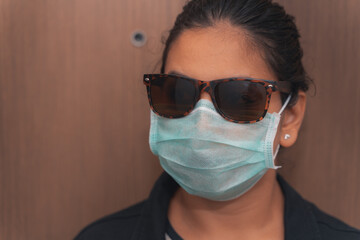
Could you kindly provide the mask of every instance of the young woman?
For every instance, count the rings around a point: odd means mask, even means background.
[[[132,207],[97,221],[82,231],[76,239],[207,239],[259,239],[273,240],[309,239],[340,240],[360,239],[360,232],[324,213],[298,195],[275,171],[278,167],[275,158],[280,146],[289,147],[295,143],[303,119],[306,102],[306,94],[310,81],[302,65],[302,51],[299,41],[299,34],[292,17],[287,14],[281,6],[268,0],[192,0],[185,5],[182,13],[178,16],[166,42],[160,74],[145,74],[144,79],[151,108],[150,146],[153,153],[158,156],[161,164],[165,171],[155,185],[148,199]]]

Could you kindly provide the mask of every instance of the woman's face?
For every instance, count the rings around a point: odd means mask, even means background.
[[[248,41],[250,41],[241,29],[235,28],[226,23],[219,23],[214,27],[185,30],[172,44],[168,56],[166,64],[165,73],[170,74],[180,74],[195,79],[207,81],[218,79],[234,77],[246,77],[270,80],[277,80],[275,76],[262,58],[260,52]],[[268,112],[279,112],[282,105],[279,92],[273,92]],[[211,96],[205,92],[200,97],[211,101]],[[274,146],[277,146],[280,138],[276,136]]]

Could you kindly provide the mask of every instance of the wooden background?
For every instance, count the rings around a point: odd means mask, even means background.
[[[25,239],[48,240],[71,239],[89,222],[130,205],[146,197],[161,171],[156,158],[151,155],[148,145],[149,109],[141,75],[146,72],[157,72],[162,48],[161,37],[166,35],[185,0],[31,0],[0,0],[0,239],[13,240]],[[289,12],[296,16],[305,52],[305,65],[318,86],[316,97],[309,97],[307,114],[299,141],[297,145],[280,153],[284,167],[281,172],[299,192],[325,210],[356,227],[360,227],[360,90],[359,66],[360,62],[360,27],[360,0],[279,0]],[[147,34],[148,42],[144,47],[136,48],[130,44],[130,34],[139,28]]]

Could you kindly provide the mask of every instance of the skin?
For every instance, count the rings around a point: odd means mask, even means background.
[[[173,227],[183,239],[204,239],[208,240],[215,239],[268,239],[284,239],[284,197],[277,181],[276,180],[276,170],[268,170],[261,180],[251,189],[240,197],[230,201],[220,202],[209,200],[188,194],[181,188],[176,192],[169,205],[168,216]],[[231,77],[247,77],[271,80],[277,80],[275,76],[262,57],[261,51],[254,46],[245,31],[226,22],[221,22],[212,27],[186,30],[172,43],[166,64],[165,73],[177,73],[201,80],[207,81]],[[284,111],[275,140],[274,146],[280,144],[284,147],[290,147],[295,143],[305,111],[306,97],[305,92],[300,92],[296,105]],[[268,112],[279,112],[282,105],[279,92],[274,92],[272,96]],[[203,93],[201,98],[211,101],[210,95]],[[284,138],[285,134],[292,135],[288,140]]]

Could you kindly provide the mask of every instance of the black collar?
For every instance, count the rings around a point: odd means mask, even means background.
[[[178,188],[178,185],[165,171],[157,181],[142,211],[141,218],[136,227],[134,235],[131,240],[148,239],[164,239],[166,230],[167,214],[169,203],[171,198]],[[284,216],[285,228],[285,239],[288,240],[306,239],[313,240],[321,240],[320,233],[316,219],[312,212],[311,205],[306,201],[291,187],[287,183],[280,175],[277,175],[277,179],[283,192],[285,200],[285,212]]]
[[[285,239],[297,240],[297,239],[301,240],[305,239],[314,240],[321,240],[320,231],[315,216],[312,211],[311,205],[298,194],[278,173],[277,175],[277,179],[284,195],[285,203],[284,224],[285,222]]]

